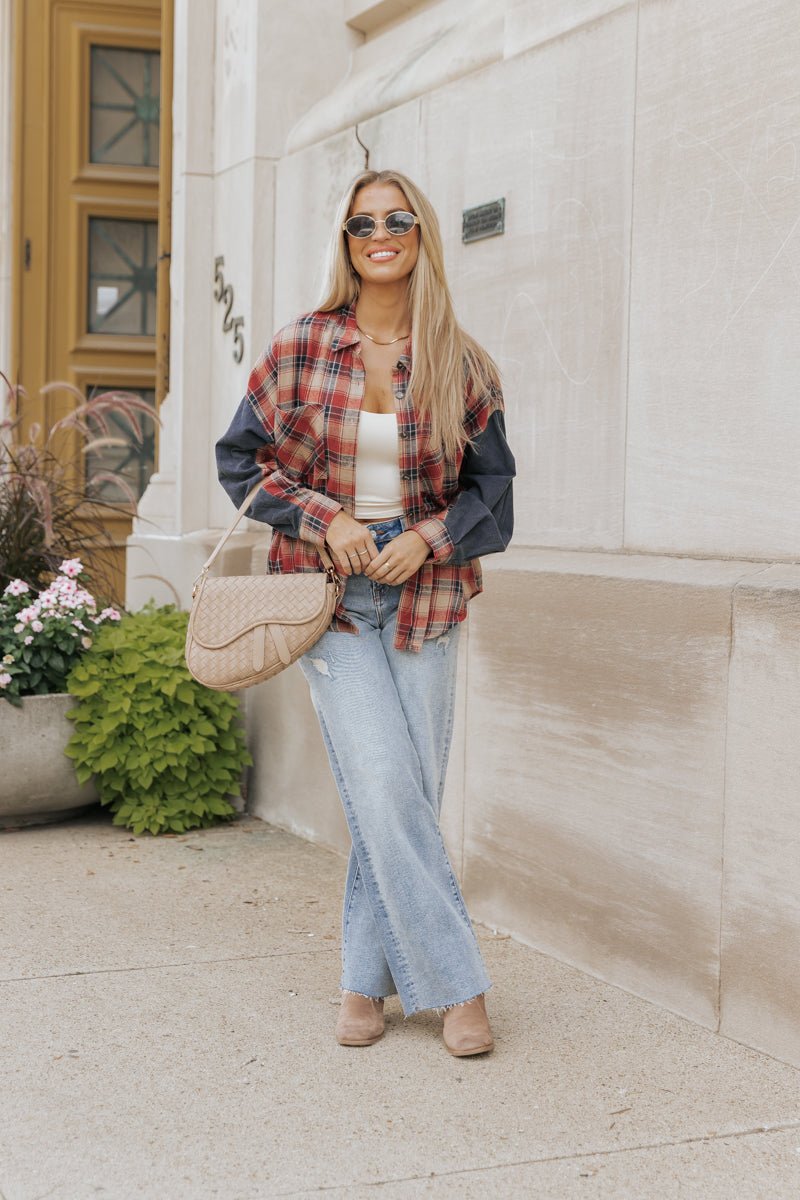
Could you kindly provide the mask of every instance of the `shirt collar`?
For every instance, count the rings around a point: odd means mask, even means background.
[[[331,347],[334,351],[348,347],[360,342],[361,338],[355,319],[355,300],[339,310],[343,321],[339,332],[334,339]],[[398,361],[407,371],[411,370],[412,359],[410,353],[403,353],[399,355]]]
[[[338,350],[361,341],[355,318],[355,301],[348,305],[339,310],[343,321],[339,331],[332,343],[332,350]]]

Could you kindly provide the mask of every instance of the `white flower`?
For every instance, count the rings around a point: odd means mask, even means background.
[[[117,621],[121,619],[120,613],[113,607],[107,607],[100,614],[99,620],[107,619]]]
[[[92,638],[88,636],[81,637],[81,644],[85,649],[89,649],[92,644]]]
[[[13,596],[19,596],[29,592],[29,585],[20,579],[12,579],[6,587],[3,594]]]
[[[59,571],[64,575],[70,578],[74,578],[80,575],[83,571],[83,565],[79,559],[72,559],[70,560],[64,560],[59,567]]]
[[[43,624],[40,620],[36,619],[31,622],[31,627],[35,633],[41,633],[44,627]]]
[[[24,644],[26,645],[30,645],[33,641],[34,640],[32,635],[29,635],[24,638]]]
[[[14,632],[19,633],[23,632],[24,628],[24,623],[18,622],[14,627]]]
[[[11,681],[12,677],[8,672],[0,673],[0,687],[5,688]]]

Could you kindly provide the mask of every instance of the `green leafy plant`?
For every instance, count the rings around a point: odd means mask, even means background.
[[[65,752],[73,759],[79,782],[95,776],[101,802],[114,811],[113,824],[126,826],[136,833],[182,832],[190,828],[208,826],[237,815],[228,798],[239,791],[242,770],[252,762],[238,718],[238,701],[230,694],[206,689],[191,677],[184,662],[184,647],[188,615],[170,605],[125,615],[117,626],[105,625],[68,678],[68,687],[79,703],[68,713],[76,728]]]
[[[61,562],[56,576],[47,588],[35,594],[24,580],[12,579],[0,595],[0,697],[17,706],[21,705],[23,696],[65,693],[67,677],[74,665],[91,646],[98,627],[107,621],[120,621],[120,613],[110,605],[99,612],[96,599],[80,582],[84,577],[82,562],[76,558]]]

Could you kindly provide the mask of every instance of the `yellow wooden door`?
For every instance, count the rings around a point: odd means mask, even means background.
[[[157,264],[159,256],[159,179],[163,121],[170,107],[161,103],[161,0],[22,0],[17,7],[15,327],[13,337],[17,358],[11,369],[28,393],[22,410],[26,425],[35,420],[48,428],[78,402],[66,389],[39,395],[39,387],[53,380],[69,381],[85,396],[111,388],[129,389],[155,405],[157,400]],[[155,462],[155,425],[148,420],[144,444],[139,448],[122,425],[113,433],[128,444],[102,446],[83,459],[80,469],[86,479],[95,479],[93,495],[114,504],[114,511],[102,510],[113,548],[109,551],[115,599],[124,597],[124,545],[132,523],[127,489],[140,496]],[[64,445],[65,456],[72,458],[77,446]]]

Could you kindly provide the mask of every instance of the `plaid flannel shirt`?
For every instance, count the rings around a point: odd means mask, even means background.
[[[262,475],[264,485],[246,515],[273,526],[267,573],[321,571],[318,548],[324,545],[329,524],[341,509],[353,515],[358,425],[365,379],[353,304],[332,312],[314,311],[281,328],[252,370],[244,396],[230,426],[216,446],[219,480],[237,507]],[[428,420],[415,413],[408,390],[411,356],[404,352],[393,369],[403,507],[407,526],[423,536],[432,554],[402,586],[394,646],[419,651],[424,639],[440,636],[466,616],[467,601],[483,589],[479,555],[505,550],[513,528],[512,483],[515,462],[505,439],[502,395],[496,387],[479,396],[466,381],[464,427],[472,442],[454,463],[428,447]],[[343,632],[358,632],[339,602],[331,628]]]

